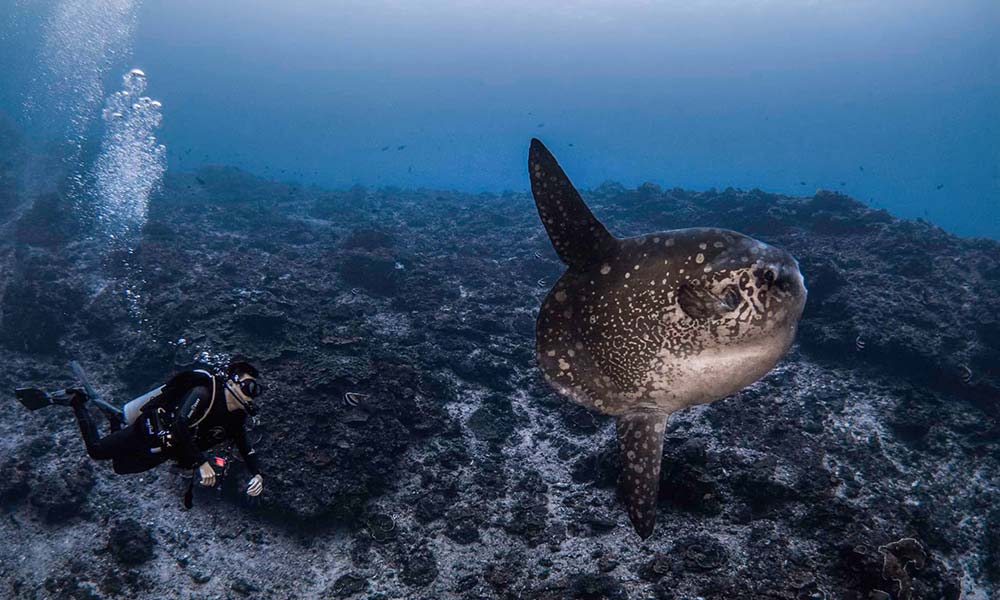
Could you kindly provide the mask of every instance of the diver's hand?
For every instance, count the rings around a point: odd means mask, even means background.
[[[216,482],[216,474],[214,469],[210,463],[206,461],[197,469],[201,479],[200,484],[206,487],[213,487]]]
[[[263,487],[263,478],[259,473],[249,480],[248,485],[246,490],[246,494],[251,497],[255,497],[261,494]]]

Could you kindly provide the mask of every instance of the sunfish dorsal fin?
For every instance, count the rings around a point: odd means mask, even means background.
[[[619,485],[621,495],[626,505],[628,515],[638,535],[643,539],[649,538],[655,526],[664,430],[668,415],[664,413],[634,413],[618,416],[617,431],[620,449],[621,471]]]
[[[532,139],[529,152],[529,172],[532,191],[540,217],[555,248],[562,261],[572,268],[584,269],[602,258],[614,244],[616,240],[594,216],[580,195],[548,149],[538,139]]]

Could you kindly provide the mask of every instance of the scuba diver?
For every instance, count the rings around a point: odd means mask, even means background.
[[[175,375],[165,384],[131,401],[119,409],[103,401],[88,382],[79,364],[75,362],[70,364],[85,389],[69,388],[52,393],[32,388],[21,388],[16,391],[17,399],[31,411],[55,404],[72,406],[88,455],[96,461],[111,460],[115,472],[122,475],[143,472],[171,460],[184,469],[197,469],[201,485],[212,488],[217,480],[214,462],[206,451],[227,441],[234,444],[242,456],[251,475],[245,491],[248,496],[255,497],[263,491],[263,481],[256,455],[247,438],[246,419],[256,414],[255,400],[263,391],[258,370],[248,362],[238,361],[230,363],[223,373],[215,375],[204,370],[190,370]],[[107,416],[112,430],[102,438],[87,405],[95,405]],[[192,491],[189,485],[184,504],[190,508]]]

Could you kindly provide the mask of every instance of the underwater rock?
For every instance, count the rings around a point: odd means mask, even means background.
[[[46,522],[61,523],[79,517],[82,505],[86,502],[95,483],[93,468],[88,458],[83,457],[70,464],[49,465],[43,469],[32,473],[28,498],[30,503]]]
[[[539,473],[535,471],[529,471],[520,478],[512,489],[512,494],[515,500],[510,512],[509,518],[505,520],[505,528],[508,532],[525,540],[529,548],[534,547],[543,542],[545,538],[548,515],[548,506],[547,487],[543,482]]]
[[[516,428],[517,420],[513,411],[512,404],[508,397],[497,394],[491,394],[483,399],[478,409],[472,413],[467,422],[468,427],[476,437],[483,441],[494,444],[501,445],[512,435]]]
[[[2,319],[0,323],[0,341],[11,350],[50,355],[60,352],[60,343],[74,320],[73,312],[82,300],[81,295],[74,287],[61,281],[49,279],[55,274],[54,269],[40,269],[36,271],[29,265],[30,275],[24,271],[7,285],[2,301]]]
[[[486,521],[486,516],[482,511],[470,506],[454,507],[448,511],[446,518],[445,536],[459,544],[466,545],[478,542],[481,538],[479,529]]]
[[[0,507],[8,507],[22,500],[29,490],[30,470],[30,462],[13,456],[7,456],[0,464]]]
[[[142,525],[134,519],[126,518],[114,522],[111,526],[108,533],[108,548],[112,556],[122,565],[133,566],[145,563],[153,557],[154,549],[156,542],[150,529]]]
[[[570,576],[566,579],[549,585],[535,591],[533,597],[543,600],[627,600],[629,596],[624,587],[613,577],[603,574],[592,574],[587,573]]]
[[[396,259],[390,255],[382,253],[356,251],[345,254],[339,261],[338,270],[347,286],[355,286],[379,295],[390,296],[398,292],[403,281],[403,270],[397,268],[398,263]]]
[[[74,231],[79,232],[81,228],[74,226],[68,200],[55,193],[49,193],[38,196],[34,201],[30,209],[18,219],[14,235],[17,242],[31,246],[45,247],[54,250],[70,241],[74,238]]]
[[[355,249],[360,249],[372,251],[384,248],[389,248],[393,247],[395,240],[390,232],[374,229],[360,229],[352,232],[343,243],[343,247],[348,250]]]
[[[284,334],[286,316],[282,311],[261,305],[251,305],[240,308],[236,313],[236,321],[245,332],[251,335],[268,340],[280,339]]]
[[[1000,439],[995,419],[1000,348],[1000,243],[954,238],[927,224],[902,222],[841,197],[792,198],[755,191],[701,191],[607,185],[583,195],[611,228],[632,236],[656,227],[736,227],[796,254],[810,290],[796,345],[772,374],[731,398],[674,415],[665,433],[658,503],[662,533],[640,544],[617,508],[615,489],[620,461],[611,420],[564,401],[540,380],[532,352],[536,308],[559,267],[527,193],[483,197],[415,190],[329,192],[266,182],[242,173],[211,170],[168,177],[152,203],[137,261],[143,269],[142,321],[134,322],[106,273],[94,273],[103,249],[84,239],[58,246],[26,246],[11,237],[0,239],[1,273],[0,360],[8,410],[0,410],[0,537],[36,545],[52,534],[82,561],[21,562],[22,544],[0,544],[0,597],[200,598],[299,595],[324,597],[531,598],[809,598],[814,594],[864,600],[877,589],[896,598],[898,586],[882,577],[882,546],[909,536],[920,541],[928,557],[922,569],[907,566],[914,598],[958,598],[958,581],[983,597],[1000,596],[998,495],[993,480]],[[259,424],[251,433],[264,470],[265,492],[254,503],[245,500],[245,467],[235,459],[220,495],[201,493],[192,512],[182,513],[175,477],[165,466],[147,476],[119,477],[86,459],[70,411],[56,407],[26,415],[9,395],[16,385],[72,385],[64,360],[79,357],[110,400],[146,391],[180,367],[231,353],[249,353],[266,377]],[[150,528],[155,550],[147,561],[124,569],[92,534],[125,518]],[[280,330],[253,335],[238,318],[241,307],[272,309],[285,315]],[[400,275],[390,296],[366,288],[369,259]],[[344,563],[328,578],[315,578],[317,555],[342,547]],[[359,254],[355,284],[344,279],[341,260]],[[923,261],[938,274],[931,280],[914,267]]]
[[[434,581],[439,574],[436,557],[425,541],[417,545],[409,550],[403,559],[402,570],[400,574],[400,580],[412,587],[425,587]]]
[[[338,578],[331,587],[327,590],[326,595],[335,598],[347,598],[365,592],[369,586],[367,581],[363,576],[353,573],[348,573]]]

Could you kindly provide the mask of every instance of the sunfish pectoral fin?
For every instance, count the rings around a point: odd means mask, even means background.
[[[637,533],[644,540],[652,534],[655,524],[664,430],[668,415],[664,413],[634,413],[618,416],[617,427],[621,461],[621,471],[619,481],[619,489],[626,506],[628,515]]]
[[[578,192],[548,149],[538,139],[532,139],[529,152],[529,172],[532,191],[540,217],[554,247],[563,262],[572,268],[583,269],[593,264],[608,254],[617,241],[593,215]]]
[[[726,302],[716,297],[707,288],[683,284],[677,291],[677,302],[683,312],[693,319],[703,319],[716,317],[735,308]]]

